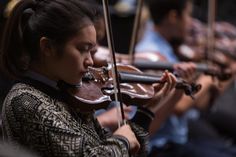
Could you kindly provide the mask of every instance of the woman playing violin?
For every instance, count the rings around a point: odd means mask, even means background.
[[[80,105],[76,108],[65,100],[56,83],[61,80],[69,84],[76,85],[79,90],[82,82],[82,77],[89,67],[93,65],[93,61],[91,57],[96,50],[96,32],[93,21],[96,19],[96,13],[87,3],[76,0],[43,0],[39,1],[25,0],[19,2],[13,10],[8,20],[3,39],[1,54],[1,66],[5,72],[17,80],[6,97],[3,106],[3,132],[5,140],[18,146],[23,146],[37,153],[42,156],[55,156],[59,157],[68,156],[119,156],[140,155],[146,153],[146,144],[148,125],[144,126],[137,120],[142,119],[146,125],[150,123],[153,116],[152,110],[162,96],[170,91],[175,85],[175,79],[170,73],[164,73],[163,81],[168,82],[163,86],[155,86],[156,93],[152,99],[147,104],[146,108],[139,108],[134,119],[116,130],[112,135],[105,132],[102,127],[93,115],[93,111],[84,111],[80,110]]]

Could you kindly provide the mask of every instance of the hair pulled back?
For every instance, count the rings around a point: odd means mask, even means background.
[[[38,59],[40,51],[39,48],[39,42],[41,37],[46,37],[53,41],[54,44],[59,45],[63,45],[68,39],[72,37],[82,28],[90,24],[92,24],[96,17],[96,11],[94,7],[91,8],[89,4],[85,2],[78,0],[22,0],[16,5],[11,14],[8,20],[4,31],[2,43],[1,48],[1,55],[0,61],[3,72],[4,71],[9,75],[13,77],[19,77],[23,72],[27,70],[29,63],[33,60]]]

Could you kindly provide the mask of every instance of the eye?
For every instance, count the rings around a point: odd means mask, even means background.
[[[93,55],[97,52],[97,48],[92,49],[90,51],[91,55]]]
[[[87,45],[83,45],[85,46],[78,46],[77,49],[82,53],[90,51],[89,50],[89,46]]]

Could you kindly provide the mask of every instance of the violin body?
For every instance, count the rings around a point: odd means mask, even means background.
[[[143,53],[136,53],[135,55],[135,59],[133,65],[139,69],[144,70],[155,70],[155,74],[157,70],[168,70],[172,72],[174,71],[174,63],[171,63],[167,61],[166,60],[160,53],[156,52],[147,52]],[[204,74],[217,77],[219,80],[224,81],[229,80],[232,76],[232,74],[230,70],[226,68],[224,63],[220,67],[209,65],[202,63],[196,63],[196,71],[199,72],[204,73]],[[103,48],[99,50],[95,56],[101,56],[99,57],[94,57],[95,60],[95,64],[99,62],[104,64],[97,64],[96,66],[98,67],[102,65],[103,66],[107,65],[109,62],[109,55],[105,55],[109,53],[109,51],[105,51],[107,50]],[[116,53],[117,62],[128,65],[129,63],[130,65],[130,59],[128,55]],[[219,53],[220,56],[216,55],[214,56],[219,58],[220,59],[215,59],[220,62],[225,62],[224,58],[220,57],[222,54],[220,55]],[[102,55],[103,58],[101,58]],[[223,60],[223,61],[219,61],[221,60]]]
[[[132,79],[131,77],[131,81],[129,81],[130,77],[126,77],[126,78],[122,77],[124,72],[127,73],[125,74],[131,73],[131,75],[137,73],[141,74],[141,71],[140,71],[134,67],[127,65],[117,64],[118,72],[119,72],[120,86],[122,97],[122,101],[127,105],[135,105],[133,104],[140,105],[144,104],[148,101],[154,96],[154,88],[150,85],[134,82],[132,84]],[[93,81],[98,82],[102,85],[101,89],[104,94],[111,96],[111,99],[114,100],[114,95],[115,93],[113,83],[113,79],[112,74],[111,67],[94,68],[90,67],[89,70],[89,74],[91,77]]]
[[[65,101],[66,100],[68,103],[69,104],[76,109],[78,109],[81,111],[88,112],[99,109],[107,108],[109,104],[110,104],[112,100],[110,97],[110,95],[104,94],[101,89],[102,84],[98,82],[90,81],[83,81],[80,85],[80,86],[69,85],[66,83],[62,81],[60,81],[58,82],[58,86],[61,90]]]

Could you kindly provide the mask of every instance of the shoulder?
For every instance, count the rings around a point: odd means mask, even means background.
[[[57,100],[53,98],[39,90],[29,85],[21,83],[17,83],[19,84],[15,84],[8,94],[4,102],[3,107],[3,117],[9,121],[11,121],[15,119],[25,122],[44,123],[45,121],[49,121],[53,122],[51,119],[54,119],[54,122],[58,120],[62,118],[60,117],[66,117],[63,119],[71,119],[71,117],[69,111],[68,105]]]
[[[160,45],[161,47],[159,40],[157,40],[157,37],[156,32],[150,30],[146,32],[141,40],[137,43],[136,50],[137,52],[148,51],[154,51],[152,52],[160,51]]]
[[[22,83],[18,83],[14,85],[7,95],[5,100],[4,102],[3,109],[8,109],[9,107],[14,108],[22,108],[26,111],[30,111],[37,110],[38,107],[43,105],[43,104],[52,102],[53,101],[49,96],[42,92],[29,85],[27,85]]]

